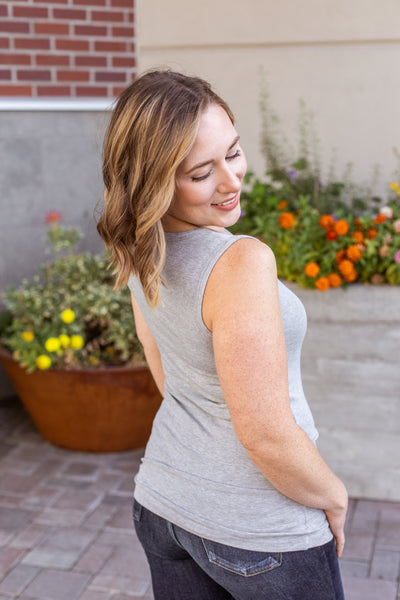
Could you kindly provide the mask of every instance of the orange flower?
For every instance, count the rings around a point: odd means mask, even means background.
[[[354,271],[354,267],[352,262],[349,260],[344,259],[339,263],[338,268],[342,275],[344,276]]]
[[[279,218],[279,222],[281,227],[285,229],[289,229],[293,227],[295,220],[293,214],[288,212],[284,212]]]
[[[378,232],[377,230],[373,228],[369,228],[367,234],[368,239],[372,239],[376,236]]]
[[[61,213],[55,210],[51,210],[53,211],[49,211],[45,216],[45,222],[48,224],[56,223],[61,220],[62,220],[62,216]]]
[[[326,235],[327,239],[331,241],[336,240],[338,236],[338,235],[335,231],[331,230],[327,230]]]
[[[339,236],[347,234],[349,227],[348,222],[343,219],[341,219],[334,223],[334,229]]]
[[[344,259],[345,255],[345,250],[343,249],[339,250],[336,253],[335,259],[337,263],[339,263]]]
[[[340,286],[342,281],[339,275],[335,273],[332,273],[328,275],[328,279],[330,286],[330,287],[335,288]]]
[[[361,219],[357,217],[354,221],[355,225],[358,227],[362,227],[363,224]]]
[[[306,275],[309,277],[316,277],[318,274],[320,270],[320,268],[317,263],[313,262],[311,262],[306,265],[304,270]]]
[[[324,214],[320,216],[319,222],[320,226],[326,229],[328,229],[334,226],[334,220],[332,216],[328,214]]]
[[[326,291],[330,286],[330,285],[328,277],[319,277],[315,282],[315,287],[321,291]]]
[[[364,236],[362,232],[360,231],[355,231],[352,235],[351,237],[357,241],[358,243],[362,243],[364,240]]]
[[[288,202],[286,201],[281,201],[278,205],[278,209],[281,210],[283,210],[288,204]]]
[[[352,245],[347,248],[346,253],[347,256],[351,261],[356,262],[361,259],[362,255],[361,251],[357,245]]]
[[[353,270],[346,274],[343,274],[343,276],[346,282],[352,282],[356,280],[358,275],[355,269],[353,267]]]
[[[386,217],[385,215],[380,213],[381,214],[376,215],[376,217],[374,219],[374,223],[379,224],[379,223],[383,223],[386,219]]]

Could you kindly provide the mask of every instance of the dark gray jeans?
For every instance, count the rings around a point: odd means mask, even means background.
[[[322,546],[300,551],[277,553],[256,552],[231,547],[196,536],[156,515],[142,506],[135,499],[133,509],[133,515],[136,532],[146,554],[150,566],[155,600],[344,600],[344,597],[334,540]]]

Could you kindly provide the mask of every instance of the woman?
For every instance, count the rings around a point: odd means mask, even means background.
[[[274,256],[268,246],[249,236],[232,236],[226,229],[240,217],[240,192],[247,165],[229,107],[201,80],[165,70],[143,74],[121,94],[112,117],[104,145],[105,208],[97,229],[112,252],[112,262],[117,273],[117,286],[129,284],[137,330],[156,383],[164,397],[136,481],[134,508],[135,527],[150,564],[155,599],[161,600],[335,600],[344,598],[337,561],[343,550],[347,495],[344,485],[330,470],[315,447],[317,432],[301,386],[300,351],[306,327],[305,311],[299,299],[278,281]]]

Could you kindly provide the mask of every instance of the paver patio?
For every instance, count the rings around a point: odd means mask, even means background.
[[[0,401],[0,600],[133,600],[152,600],[149,568],[132,526],[131,507],[134,475],[138,468],[143,449],[113,454],[99,454],[72,452],[50,445],[39,436],[16,397]],[[341,562],[347,600],[400,600],[399,580],[400,572],[400,503],[351,499],[345,553]]]

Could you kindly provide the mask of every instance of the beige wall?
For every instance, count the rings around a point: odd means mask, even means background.
[[[340,177],[348,161],[354,162],[354,181],[361,183],[370,181],[374,164],[380,163],[382,174],[378,191],[384,189],[393,178],[397,163],[391,148],[400,144],[400,4],[398,0],[314,0],[297,3],[286,0],[251,0],[247,2],[220,0],[205,0],[201,2],[174,0],[138,0],[139,71],[158,66],[166,66],[207,78],[229,103],[236,114],[239,132],[248,157],[249,167],[260,173],[264,172],[264,162],[259,149],[260,116],[259,107],[261,80],[260,70],[264,71],[269,87],[271,103],[280,116],[286,136],[296,147],[298,136],[297,123],[300,98],[304,99],[308,108],[313,111],[322,152],[322,162],[327,172],[333,150],[337,149],[336,174]]]

